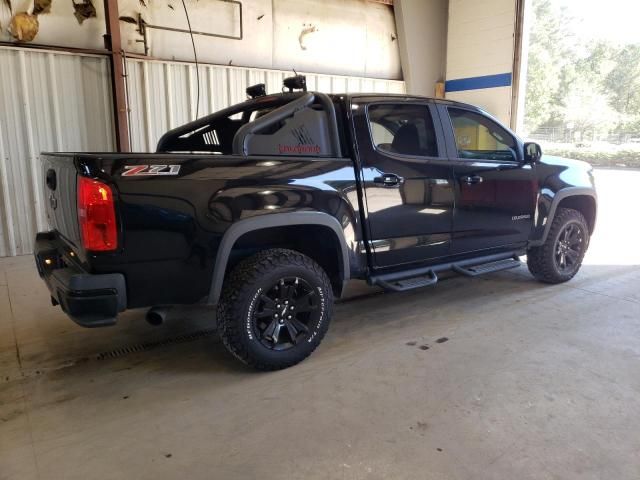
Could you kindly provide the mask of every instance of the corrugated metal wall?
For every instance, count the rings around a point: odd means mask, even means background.
[[[196,114],[197,81],[195,65],[186,63],[139,60],[129,59],[127,63],[127,80],[131,130],[131,143],[133,151],[153,151],[160,136],[168,130],[193,120]],[[279,71],[211,65],[200,65],[199,69],[200,81],[200,96],[197,115],[202,116],[242,101],[246,99],[245,87],[259,83],[265,83],[267,93],[281,92],[283,79],[294,73]],[[304,73],[307,78],[308,89],[330,93],[368,92],[393,93],[403,93],[405,89],[404,82],[389,80]]]
[[[41,185],[40,151],[112,151],[115,146],[108,61],[106,57],[0,47],[0,257],[31,253],[36,231],[47,229]],[[154,151],[158,139],[167,130],[194,119],[197,92],[196,70],[193,64],[127,59],[127,79],[131,126],[131,142],[133,151]],[[201,65],[199,115],[203,115],[244,100],[246,86],[265,82],[268,92],[280,92],[283,78],[292,74],[286,72],[234,67]],[[307,74],[308,89],[328,92],[404,92],[404,82],[352,77]]]
[[[39,154],[43,151],[110,151],[114,146],[112,113],[108,63],[105,57],[0,47],[0,256],[17,255],[30,253],[36,231],[47,227],[40,184],[42,179]]]

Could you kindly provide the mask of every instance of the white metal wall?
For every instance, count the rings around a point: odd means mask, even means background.
[[[131,145],[133,151],[154,151],[159,138],[166,131],[193,120],[196,114],[197,81],[195,65],[187,63],[154,61],[127,59],[127,84],[131,130]],[[247,86],[265,82],[267,93],[281,92],[283,79],[294,73],[280,71],[210,65],[199,65],[200,83],[200,98],[197,116],[203,116],[230,105],[244,101],[246,97],[245,90]],[[373,92],[388,93],[403,93],[406,85],[401,81],[306,73],[308,89],[331,93]]]
[[[0,47],[0,257],[31,253],[36,232],[47,228],[41,184],[40,153],[44,151],[113,151],[115,146],[108,61],[106,57]],[[127,64],[129,100],[131,113],[132,147],[134,151],[154,151],[158,139],[167,130],[192,120],[195,115],[196,83],[195,65],[183,63],[135,60],[129,59]],[[265,82],[270,93],[280,91],[283,78],[291,74],[286,72],[243,68],[201,65],[199,69],[201,90],[199,112],[200,116],[246,99],[245,89],[248,85]],[[329,92],[404,92],[404,82],[351,77],[307,74],[308,89]]]
[[[392,6],[363,0],[242,0],[243,18],[243,39],[237,40],[195,35],[194,40],[199,60],[204,63],[225,65],[231,64],[271,69],[295,69],[325,73],[397,79],[402,77]],[[105,21],[103,1],[92,1],[97,15],[79,24],[74,15],[70,0],[50,1],[50,12],[39,16],[39,29],[33,43],[99,50],[104,48]],[[231,35],[240,35],[239,9],[236,5],[217,0],[184,0],[193,30],[203,32]],[[118,0],[118,15],[137,19],[139,14],[147,24],[183,29],[188,29],[187,19],[181,1]],[[149,55],[155,58],[167,60],[191,61],[194,57],[189,34],[148,28],[147,33]],[[34,0],[2,0],[0,4],[0,41],[14,41],[7,27],[14,13],[31,10]],[[144,46],[137,24],[120,22],[122,44],[126,51],[144,55]]]
[[[40,184],[42,179],[40,164],[40,151],[110,151],[114,144],[109,69],[106,57],[70,54],[0,47],[0,256],[31,253],[35,232],[47,227]]]
[[[449,0],[446,78],[447,98],[481,106],[508,125],[510,121],[511,107],[512,80],[516,2],[512,0]]]
[[[393,5],[395,19],[398,36],[398,42],[403,78],[406,83],[407,92],[414,95],[434,96],[437,82],[441,82],[445,80],[447,28],[449,0],[394,0]]]

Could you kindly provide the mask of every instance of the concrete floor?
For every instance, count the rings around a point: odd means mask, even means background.
[[[319,479],[636,479],[640,477],[640,257],[630,197],[640,178],[640,172],[599,171],[600,208],[598,229],[583,270],[571,283],[549,287],[534,281],[525,268],[474,279],[456,277],[429,289],[401,294],[374,295],[338,304],[329,334],[313,356],[293,369],[265,374],[250,372],[230,357],[214,335],[189,336],[211,326],[207,312],[177,311],[163,327],[148,327],[141,311],[128,312],[115,328],[93,330],[78,328],[50,303],[29,257],[0,259],[0,479],[156,479],[160,478]]]

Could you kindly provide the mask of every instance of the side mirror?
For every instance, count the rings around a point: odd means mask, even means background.
[[[534,164],[539,162],[542,156],[542,150],[539,144],[532,142],[526,142],[524,145],[524,159],[525,163],[530,164]]]

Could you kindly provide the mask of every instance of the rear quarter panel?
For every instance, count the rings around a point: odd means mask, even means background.
[[[89,175],[100,177],[111,184],[116,193],[122,234],[121,249],[116,253],[91,256],[88,260],[95,273],[121,272],[125,274],[130,308],[157,304],[194,303],[206,297],[209,292],[217,250],[224,233],[233,223],[249,217],[299,211],[319,211],[338,219],[344,230],[348,245],[356,253],[361,235],[354,167],[350,159],[303,159],[275,157],[242,157],[215,155],[132,154],[78,156],[79,168]],[[151,175],[148,168],[138,175],[122,175],[133,165],[174,165],[174,175]]]

